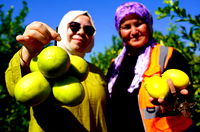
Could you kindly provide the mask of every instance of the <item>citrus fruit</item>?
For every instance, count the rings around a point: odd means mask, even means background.
[[[147,91],[151,97],[156,98],[160,98],[164,99],[167,95],[169,92],[169,87],[167,81],[158,76],[153,76],[149,78],[148,77],[145,81],[145,84],[144,84]]]
[[[183,89],[187,87],[190,83],[190,81],[188,75],[184,72],[178,69],[169,69],[162,74],[162,78],[167,79],[169,79],[169,77],[172,81],[175,87],[179,89]]]
[[[74,55],[70,55],[70,58],[71,66],[69,71],[70,75],[77,77],[80,81],[86,80],[84,79],[87,77],[89,70],[88,63],[82,58],[78,56]]]
[[[31,72],[38,71],[39,71],[37,63],[38,57],[39,56],[36,56],[32,58],[30,62],[30,66],[29,64],[30,70]]]
[[[82,85],[78,79],[72,76],[65,76],[65,77],[61,79],[56,81],[52,89],[54,97],[60,102],[66,105],[70,106],[74,106],[80,104],[84,98],[85,94],[84,89]]]
[[[34,106],[39,104],[46,100],[50,94],[51,90],[51,87],[49,83],[43,75],[38,71],[34,72],[32,72],[22,77],[17,83],[14,89],[14,95],[17,101],[19,101],[31,106]]]
[[[37,60],[38,67],[41,72],[45,77],[50,78],[56,78],[61,76],[67,72],[70,66],[70,60],[69,56],[67,52],[61,48],[56,46],[50,46],[42,50],[38,57],[38,62]]]

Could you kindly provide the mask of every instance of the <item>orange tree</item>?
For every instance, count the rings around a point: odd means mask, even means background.
[[[163,7],[159,7],[158,9],[155,13],[158,15],[158,19],[163,19],[161,18],[169,17],[172,23],[168,34],[164,36],[165,35],[159,34],[160,35],[156,34],[155,35],[159,36],[159,40],[163,42],[165,46],[172,46],[178,49],[185,57],[188,61],[190,65],[190,71],[192,76],[191,81],[192,82],[195,93],[194,94],[194,100],[196,103],[194,107],[194,111],[192,114],[192,118],[193,118],[198,129],[200,129],[200,116],[199,118],[200,110],[200,66],[199,68],[200,62],[200,14],[199,14],[192,16],[191,14],[187,13],[186,9],[182,8],[179,7],[179,0],[164,0],[165,6]]]
[[[15,131],[20,132],[27,131],[28,121],[29,116],[28,111],[28,109],[23,105],[18,102],[16,102],[14,98],[11,98],[8,93],[6,88],[4,74],[10,60],[14,54],[21,46],[19,43],[17,43],[15,39],[16,35],[21,34],[23,33],[24,29],[23,23],[28,11],[27,3],[23,0],[23,6],[18,16],[13,17],[14,11],[14,7],[10,7],[5,13],[3,10],[4,5],[0,3],[0,57],[1,55],[0,64],[0,115],[0,131],[3,132],[8,132]]]

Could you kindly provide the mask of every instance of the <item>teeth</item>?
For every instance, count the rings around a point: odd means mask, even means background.
[[[139,39],[133,38],[131,39],[135,41]]]

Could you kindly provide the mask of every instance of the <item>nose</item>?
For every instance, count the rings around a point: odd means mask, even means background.
[[[82,27],[81,26],[77,33],[78,34],[84,34],[84,31]]]
[[[134,26],[132,26],[131,29],[131,33],[134,35],[138,33],[138,31],[136,27]]]

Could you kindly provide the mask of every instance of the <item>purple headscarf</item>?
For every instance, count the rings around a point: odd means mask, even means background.
[[[149,28],[151,33],[153,32],[153,27],[152,29],[153,21],[152,16],[149,11],[143,4],[136,2],[128,2],[126,3],[125,3],[119,6],[116,11],[115,16],[115,26],[117,30],[118,31],[119,31],[120,25],[122,23],[120,23],[122,19],[126,16],[130,14],[135,14],[139,16],[140,18],[146,22]]]

